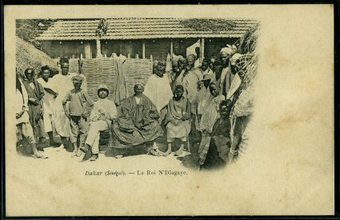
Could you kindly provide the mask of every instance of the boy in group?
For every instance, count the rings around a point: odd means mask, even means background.
[[[167,130],[167,136],[168,148],[164,154],[165,157],[171,153],[171,146],[175,139],[180,139],[181,143],[180,147],[178,151],[175,152],[176,156],[183,156],[184,144],[186,142],[191,129],[191,121],[190,123],[191,115],[191,106],[189,100],[183,96],[184,92],[184,87],[181,85],[177,85],[174,91],[174,95],[167,106],[166,126]]]
[[[90,159],[90,161],[95,161],[97,158],[98,160],[100,131],[109,130],[111,126],[112,122],[117,116],[117,110],[114,102],[108,99],[109,91],[108,87],[105,85],[100,85],[97,90],[97,94],[99,98],[95,103],[89,119],[90,119],[90,125],[84,148],[80,149],[86,153],[83,160]],[[90,153],[91,156],[86,156]]]
[[[93,100],[89,97],[88,93],[81,89],[83,78],[80,74],[72,77],[72,81],[75,88],[67,93],[62,102],[65,113],[68,118],[70,122],[71,132],[70,140],[73,146],[74,151],[73,152],[73,156],[81,157],[80,147],[84,145],[86,136],[87,135],[88,125],[87,119],[90,114],[90,108],[88,108],[93,106]],[[77,141],[79,137],[79,147]],[[66,106],[68,102],[68,107]]]

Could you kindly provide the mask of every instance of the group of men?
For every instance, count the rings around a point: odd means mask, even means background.
[[[87,93],[87,84],[85,76],[79,73],[69,73],[69,63],[67,58],[60,59],[61,74],[52,74],[52,70],[47,66],[41,67],[40,74],[36,74],[34,70],[30,68],[26,69],[24,74],[17,73],[16,97],[18,106],[16,111],[18,144],[23,138],[30,138],[33,155],[37,158],[47,158],[39,146],[48,138],[53,146],[55,133],[61,138],[61,147],[73,152],[72,156],[79,157],[83,155],[83,159],[93,161],[98,160],[100,132],[105,131],[111,131],[114,142],[113,148],[127,150],[143,145],[147,147],[147,153],[157,156],[167,156],[172,153],[175,140],[180,141],[180,147],[174,154],[178,156],[190,155],[189,135],[195,131],[200,137],[198,153],[199,157],[198,164],[203,165],[212,145],[216,146],[220,159],[225,162],[234,158],[237,154],[243,139],[243,134],[251,114],[251,110],[245,115],[238,115],[233,113],[233,109],[240,105],[252,106],[252,98],[238,103],[239,97],[246,89],[241,86],[245,75],[243,67],[239,65],[242,55],[238,53],[236,47],[226,47],[221,49],[218,59],[203,59],[201,65],[196,67],[198,58],[194,55],[189,55],[185,58],[181,56],[173,56],[170,63],[165,61],[154,61],[153,74],[148,80],[146,84],[138,83],[134,86],[134,95],[120,101],[119,107],[112,101],[108,99],[109,91],[107,85],[100,85],[97,90],[98,99],[95,103]],[[167,148],[164,152],[157,147],[157,139],[166,136]],[[125,155],[115,155],[120,157]]]

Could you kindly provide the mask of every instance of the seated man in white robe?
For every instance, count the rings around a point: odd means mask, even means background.
[[[91,153],[90,161],[94,161],[98,159],[99,147],[99,140],[101,131],[109,130],[111,126],[112,122],[117,116],[117,110],[114,102],[108,99],[109,91],[108,87],[104,85],[100,85],[97,90],[97,92],[99,99],[94,103],[94,107],[91,113],[90,118],[90,125],[87,138],[86,139],[86,144],[82,150],[86,153],[83,160],[87,160],[89,153]]]

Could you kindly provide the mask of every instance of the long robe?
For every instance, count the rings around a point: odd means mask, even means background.
[[[54,77],[50,79],[51,83],[51,89],[52,89],[58,93],[58,95],[56,98],[54,103],[53,116],[52,116],[54,120],[56,132],[61,136],[64,137],[70,137],[71,130],[70,125],[69,119],[67,118],[63,107],[62,102],[67,93],[74,88],[71,78],[77,74],[75,73],[71,73],[67,75],[58,74],[54,76]]]
[[[137,104],[135,96],[132,96],[123,101],[122,101],[118,115],[117,120],[113,124],[113,134],[115,138],[119,143],[116,143],[115,148],[125,148],[139,145],[143,143],[153,141],[164,133],[158,122],[159,115],[155,106],[147,96],[141,95],[139,104]]]
[[[191,128],[191,124],[190,120],[191,116],[191,108],[190,103],[188,99],[184,97],[183,97],[179,100],[171,99],[168,104],[167,109],[166,122],[165,122],[167,130],[167,138],[183,138],[188,136],[190,132]]]
[[[155,74],[150,76],[146,84],[144,92],[144,95],[147,96],[156,107],[158,111],[158,112],[167,105],[173,94],[170,86],[170,82],[167,74],[164,74],[163,77],[160,77]]]

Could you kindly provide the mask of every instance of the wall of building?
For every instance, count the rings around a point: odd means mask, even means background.
[[[226,46],[226,44],[230,44],[230,45],[234,43],[239,39],[237,38],[215,38],[211,39],[205,39],[205,47],[204,56],[207,58],[216,57],[218,56],[221,49],[222,48]]]
[[[70,58],[79,58],[81,54],[85,57],[85,44],[89,44],[91,48],[92,57],[95,57],[96,53],[96,49],[95,41],[43,41],[41,42],[42,46],[42,50],[46,53],[51,57],[53,58],[62,57],[66,56]]]
[[[128,57],[129,54],[131,58],[137,58],[137,56],[142,59],[142,41],[140,40],[125,40],[127,41],[119,40],[102,40],[101,43],[101,50],[104,57],[105,55],[109,57],[114,53],[120,53],[127,57]]]
[[[101,40],[101,49],[103,56],[110,57],[114,53],[119,52],[127,57],[129,54],[131,58],[142,58],[143,42],[145,42],[145,55],[147,59],[152,55],[155,60],[166,60],[168,53],[170,53],[170,39],[152,39],[150,40]],[[65,56],[72,58],[79,58],[81,53],[84,58],[96,58],[96,41],[78,41],[42,41],[42,50],[53,58]],[[236,42],[238,38],[219,38],[215,39],[205,39],[205,57],[209,57],[218,56],[220,49],[228,44],[232,44]],[[174,54],[179,55],[186,56],[186,48],[195,43],[199,39],[195,38],[189,38],[185,39],[173,39],[173,50]]]

